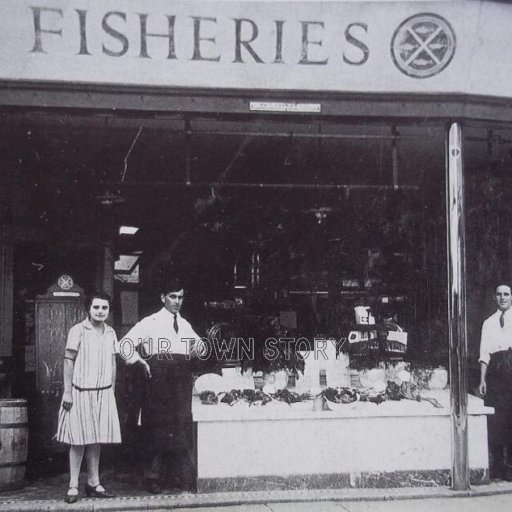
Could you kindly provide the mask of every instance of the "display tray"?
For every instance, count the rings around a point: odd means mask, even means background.
[[[450,403],[449,390],[430,390],[423,393],[425,398],[435,398],[443,407],[438,409],[425,399],[420,401],[404,399],[398,401],[387,400],[379,404],[359,401],[349,404],[341,405],[334,410],[329,410],[327,406],[313,408],[307,407],[297,407],[281,402],[271,403],[259,406],[230,406],[225,404],[219,405],[203,405],[198,397],[193,397],[192,404],[193,421],[198,422],[247,421],[309,419],[321,419],[387,417],[442,416],[450,416]],[[495,413],[493,408],[484,406],[482,399],[472,395],[468,395],[468,415],[486,415]]]

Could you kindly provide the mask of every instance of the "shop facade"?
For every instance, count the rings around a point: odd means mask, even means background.
[[[115,296],[114,325],[121,333],[155,306],[154,280],[160,266],[178,265],[191,279],[190,315],[204,333],[219,322],[236,323],[245,315],[258,320],[278,317],[298,337],[343,339],[353,328],[353,306],[369,304],[380,318],[392,317],[409,332],[407,355],[413,363],[450,368],[450,388],[442,415],[426,413],[432,422],[442,418],[443,453],[452,447],[453,459],[426,461],[423,467],[401,466],[386,452],[361,468],[337,462],[356,458],[357,453],[336,453],[332,461],[317,455],[328,452],[328,443],[311,451],[313,473],[340,474],[347,475],[347,487],[362,479],[360,474],[444,470],[455,489],[467,488],[473,468],[473,483],[488,482],[485,419],[489,412],[471,395],[480,326],[495,282],[506,278],[511,253],[507,241],[507,169],[512,158],[510,94],[512,63],[497,57],[506,45],[512,9],[502,2],[433,1],[385,2],[145,2],[112,0],[108,2],[4,2],[1,61],[2,149],[1,358],[3,369],[2,394],[31,397],[44,390],[58,405],[58,377],[40,389],[41,364],[37,349],[37,306],[62,275],[69,275],[85,290],[101,287]],[[260,409],[258,426],[243,415],[230,419],[195,404],[198,449],[205,491],[222,479],[253,478],[234,465],[219,464],[214,444],[200,443],[218,432],[246,424],[258,432],[278,423]],[[405,414],[402,407],[375,415],[335,414],[322,437],[341,443],[353,430],[394,432],[410,419],[420,437],[424,410]],[[301,436],[312,446],[318,413],[300,410],[285,418],[300,445]],[[118,232],[123,224],[141,228],[133,238]],[[242,322],[242,333],[250,337],[253,324]],[[427,435],[423,449],[428,452],[434,438]],[[257,476],[268,476],[264,460]],[[347,426],[349,421],[362,422],[366,428]],[[301,460],[295,473],[308,473]],[[389,467],[379,467],[377,460],[391,460]],[[126,399],[126,418],[134,413]],[[383,416],[395,423],[382,428]],[[127,383],[122,393],[134,393]],[[359,442],[371,452],[372,443]],[[222,473],[229,465],[235,474]]]

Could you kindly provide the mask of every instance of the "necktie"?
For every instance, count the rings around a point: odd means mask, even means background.
[[[174,314],[174,322],[173,326],[176,333],[178,333],[178,329],[177,314]]]
[[[505,327],[504,326],[504,313],[505,313],[503,310],[500,316],[500,319],[499,320],[501,328]]]

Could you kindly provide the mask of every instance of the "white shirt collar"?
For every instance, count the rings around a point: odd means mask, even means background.
[[[169,315],[173,320],[174,318],[174,313],[171,312],[164,307],[160,310],[160,313],[165,315],[165,314]],[[177,318],[181,318],[181,316],[179,312],[175,314]]]

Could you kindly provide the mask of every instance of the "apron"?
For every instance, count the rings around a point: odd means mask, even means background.
[[[512,349],[500,351],[491,354],[486,376],[487,392],[484,401],[484,405],[494,407],[495,411],[494,415],[488,416],[489,438],[490,446],[506,446],[512,444]]]
[[[151,370],[152,379],[145,379],[145,401],[142,407],[141,419],[142,431],[146,445],[162,451],[187,449],[192,446],[192,436],[193,430],[191,406],[192,394],[192,375],[189,361],[185,356],[173,355],[171,360],[162,355],[160,360],[156,355],[147,360]]]
[[[493,407],[507,404],[512,398],[512,349],[495,352],[491,354],[486,376],[487,390],[485,401],[485,405]]]

